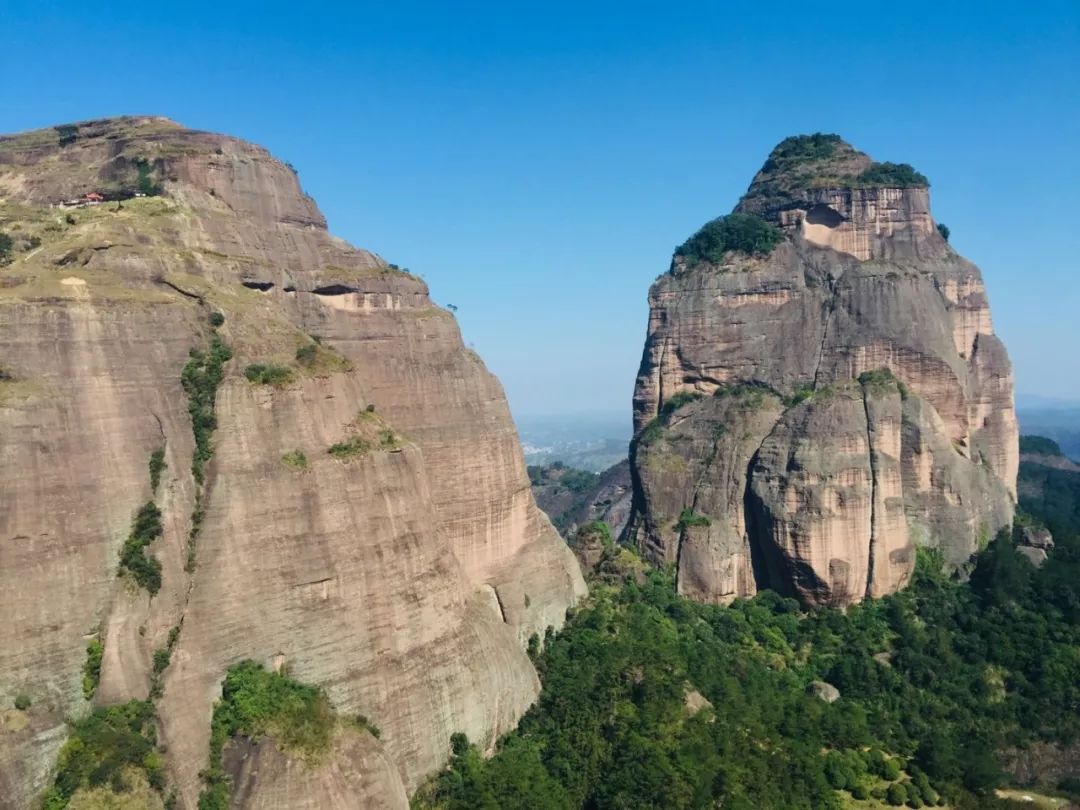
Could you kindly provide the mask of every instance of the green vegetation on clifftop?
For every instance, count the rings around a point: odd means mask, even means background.
[[[675,250],[675,257],[684,259],[690,268],[704,261],[718,265],[729,252],[751,255],[765,255],[771,252],[783,238],[782,232],[776,226],[753,214],[735,213],[709,221],[701,229]]]

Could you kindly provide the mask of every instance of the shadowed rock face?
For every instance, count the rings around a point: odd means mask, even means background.
[[[348,762],[378,763],[363,790],[392,804],[448,758],[448,736],[460,730],[484,746],[512,727],[540,688],[523,646],[530,635],[558,625],[585,589],[575,559],[534,503],[503,390],[476,355],[464,347],[453,316],[432,304],[424,282],[333,236],[291,169],[258,147],[226,136],[190,131],[159,117],[82,122],[72,143],[60,145],[55,129],[0,138],[0,229],[19,234],[13,260],[0,275],[0,517],[0,701],[25,692],[34,700],[25,722],[0,731],[0,807],[26,807],[45,785],[65,734],[64,718],[88,711],[81,684],[87,639],[98,634],[106,647],[96,703],[147,698],[154,650],[165,647],[170,629],[181,627],[156,705],[169,776],[181,807],[194,807],[207,758],[211,708],[227,666],[247,658],[286,666],[295,679],[325,687],[338,711],[366,714],[383,729],[383,737],[342,753],[333,776],[311,776],[333,798],[355,781]],[[214,451],[202,490],[200,526],[190,543],[198,487],[192,476],[193,430],[181,377],[190,349],[208,346],[211,311],[226,317],[218,332],[234,353],[217,393]],[[152,497],[147,460],[161,447],[167,464],[154,500],[163,512],[164,533],[148,550],[162,565],[162,588],[153,597],[117,572],[119,554],[137,508]],[[369,404],[396,441],[350,458],[333,457],[327,448],[346,439]],[[248,383],[242,372],[253,362],[292,368],[292,380],[278,387]],[[93,191],[127,199],[68,211],[48,207]],[[141,165],[164,187],[164,197],[132,197]],[[301,367],[296,351],[314,345],[331,361]],[[257,779],[245,781],[247,808],[267,805]],[[305,776],[281,787],[303,791]]]
[[[631,449],[635,505],[628,535],[652,560],[677,564],[679,592],[706,601],[725,602],[769,586],[811,602],[841,605],[890,592],[908,582],[917,544],[939,546],[954,565],[964,561],[982,541],[1012,520],[1018,457],[1011,368],[1004,347],[993,331],[979,269],[952,251],[931,220],[926,182],[909,167],[885,168],[830,135],[825,140],[789,139],[776,149],[735,210],[759,215],[783,229],[784,239],[767,257],[728,252],[718,263],[692,263],[679,255],[651,288],[648,334],[634,396],[636,438]],[[662,407],[679,394],[681,406],[662,414]],[[685,509],[707,520],[679,521]]]

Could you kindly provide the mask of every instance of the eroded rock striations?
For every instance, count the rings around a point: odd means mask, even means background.
[[[627,535],[655,562],[675,564],[681,594],[722,603],[770,586],[814,604],[846,604],[902,588],[912,572],[916,545],[937,546],[956,565],[1012,518],[1018,461],[1011,367],[1004,346],[993,332],[980,270],[952,250],[930,216],[927,180],[908,166],[875,163],[833,135],[789,137],[775,149],[731,217],[710,224],[677,252],[670,269],[651,288],[648,333],[634,397],[636,436],[632,446],[635,512]]]
[[[461,731],[484,746],[512,727],[537,694],[539,682],[524,649],[529,636],[558,624],[586,588],[571,553],[535,505],[501,386],[464,345],[452,314],[432,305],[425,282],[333,236],[291,169],[258,147],[230,137],[188,130],[164,118],[114,118],[0,138],[0,229],[15,237],[10,259],[0,273],[0,590],[0,693],[6,709],[22,693],[33,703],[0,728],[0,807],[26,807],[49,783],[68,718],[100,705],[153,697],[169,786],[181,808],[195,807],[207,761],[211,709],[227,667],[246,658],[287,670],[291,678],[324,687],[338,712],[370,716],[383,731],[380,739],[353,740],[317,776],[278,773],[267,786],[251,775],[278,767],[272,747],[244,766],[241,807],[258,807],[317,783],[331,806],[346,806],[356,784],[382,805],[405,807],[405,794],[448,758],[450,734]],[[145,546],[146,562],[125,545],[137,509],[151,499],[161,511],[161,532]],[[88,641],[104,642],[99,682],[83,685]],[[209,349],[215,340],[232,351],[217,382]],[[163,453],[155,492],[147,466],[157,450]],[[202,410],[191,404],[208,385],[213,393]],[[167,666],[153,654],[170,649]]]

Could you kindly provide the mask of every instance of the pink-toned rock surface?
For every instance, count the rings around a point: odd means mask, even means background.
[[[766,257],[729,252],[712,262],[679,255],[651,288],[648,333],[634,396],[636,440],[631,450],[636,509],[627,534],[655,562],[678,562],[680,592],[708,601],[726,601],[768,585],[811,601],[841,605],[901,588],[910,575],[916,544],[938,546],[955,565],[1011,519],[1019,458],[1011,367],[1004,347],[993,331],[980,271],[950,249],[931,218],[926,183],[908,167],[882,167],[837,139],[824,141],[789,139],[776,148],[735,210],[761,216],[779,227],[784,238]],[[673,397],[696,395],[706,400],[752,390],[764,403],[751,430],[742,414],[722,413],[702,400],[664,410]],[[710,522],[684,531],[675,524],[682,509],[690,509]],[[741,446],[719,446],[716,431],[734,433]],[[720,487],[728,494],[723,499],[701,500],[700,493]]]
[[[60,146],[54,129],[0,138],[0,227],[42,240],[19,247],[0,275],[0,342],[8,348],[0,366],[0,648],[0,700],[25,692],[34,699],[25,728],[0,730],[0,796],[0,807],[25,807],[45,787],[65,732],[64,718],[88,711],[81,684],[88,639],[101,637],[106,652],[95,703],[147,698],[153,653],[180,627],[157,707],[169,778],[181,808],[194,807],[207,758],[211,707],[226,667],[243,659],[287,663],[291,677],[324,687],[340,712],[366,714],[382,728],[382,769],[408,791],[449,757],[448,736],[460,730],[484,746],[513,726],[538,692],[538,679],[523,649],[530,635],[558,625],[586,589],[572,554],[534,504],[516,436],[500,384],[462,343],[454,317],[431,303],[424,282],[328,234],[321,214],[289,168],[260,148],[226,136],[190,131],[159,117],[83,122],[73,144]],[[181,376],[190,349],[208,346],[211,311],[226,316],[218,332],[234,353],[217,394],[215,452],[206,469],[200,529],[189,545],[198,488],[192,476],[193,432]],[[119,553],[137,508],[153,496],[163,513],[164,533],[148,550],[162,565],[162,588],[154,597],[117,572]],[[348,438],[368,405],[395,441],[352,458],[333,458],[327,448]],[[291,367],[292,381],[280,386],[252,385],[242,373],[251,362]],[[166,191],[163,197],[129,197],[142,160]],[[66,210],[48,206],[96,190],[123,201]],[[155,496],[147,476],[150,454],[164,446],[167,466]],[[315,366],[300,367],[296,349],[312,346],[321,341]],[[299,467],[282,459],[298,450],[308,461]],[[253,799],[245,807],[280,806]]]
[[[321,761],[310,763],[282,752],[272,739],[242,740],[227,746],[223,755],[224,767],[232,778],[232,806],[241,810],[348,810],[359,807],[368,810],[409,810],[408,797],[396,769],[382,751],[378,741],[367,732],[345,731],[337,735],[332,753]]]

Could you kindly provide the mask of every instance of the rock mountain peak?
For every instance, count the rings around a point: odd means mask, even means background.
[[[650,291],[650,326],[634,395],[636,437],[632,447],[635,512],[627,534],[653,561],[675,564],[681,593],[710,601],[726,601],[770,586],[813,603],[845,604],[894,590],[908,581],[918,544],[938,546],[958,565],[1012,516],[1018,460],[1011,368],[1004,347],[994,333],[979,269],[953,252],[931,218],[928,180],[907,164],[876,163],[834,135],[818,134],[787,138],[774,149],[735,210],[765,219],[781,231],[751,220],[711,222],[676,252],[671,272],[660,277]]]
[[[328,234],[324,218],[287,163],[238,138],[191,130],[157,116],[131,116],[80,122],[0,138],[0,229],[14,236],[0,270],[0,342],[11,349],[0,361],[0,615],[0,698],[26,695],[31,704],[17,727],[0,730],[0,808],[26,808],[50,784],[69,719],[134,699],[149,705],[178,808],[196,807],[209,757],[211,708],[229,667],[247,658],[325,690],[337,712],[378,723],[383,738],[348,727],[322,767],[291,769],[287,786],[242,778],[248,789],[289,805],[408,807],[407,792],[448,759],[450,735],[460,731],[484,746],[512,727],[538,693],[539,682],[525,648],[530,637],[560,623],[586,589],[574,557],[533,502],[518,440],[500,384],[463,344],[454,315],[434,305],[422,280]],[[287,758],[270,745],[240,768]],[[237,794],[235,806],[266,806]]]

